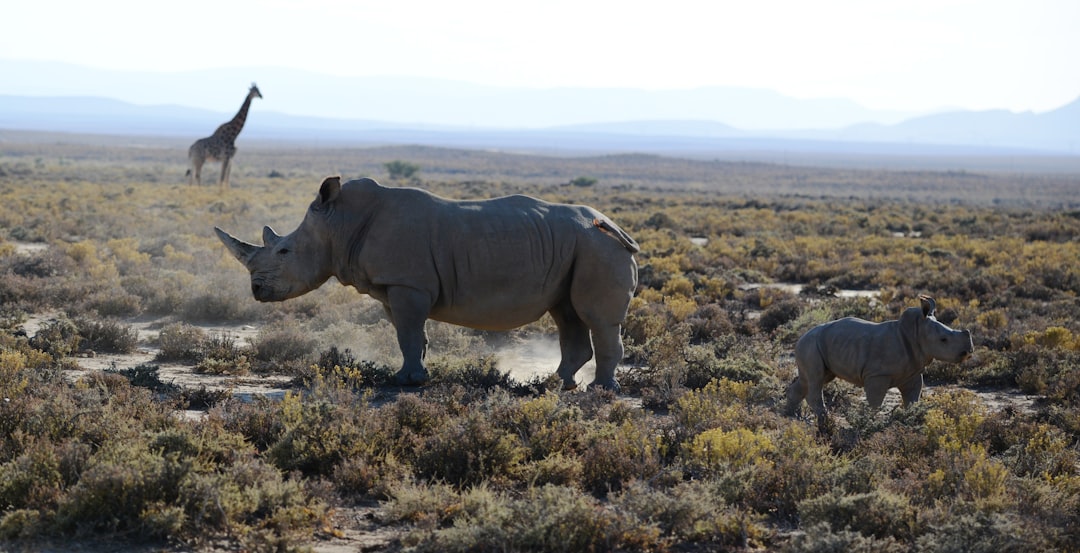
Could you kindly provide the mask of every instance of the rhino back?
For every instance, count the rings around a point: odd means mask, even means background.
[[[827,368],[839,378],[857,384],[862,384],[866,378],[904,372],[909,362],[905,347],[899,336],[897,320],[877,323],[850,317],[826,323],[815,328],[808,334],[814,347],[819,351]]]
[[[480,328],[502,329],[515,327],[539,319],[564,294],[584,235],[601,231],[591,228],[594,211],[587,207],[551,203],[521,195],[478,201],[446,200],[419,190],[405,189],[385,189],[373,225],[362,241],[359,269],[374,286],[405,285],[428,291],[434,299],[431,315],[433,319]],[[618,241],[607,237],[607,246],[622,250]]]
[[[549,204],[525,197],[509,197],[483,202],[472,202],[448,207],[440,218],[438,228],[433,229],[431,253],[440,282],[440,306],[474,305],[482,311],[511,309],[515,304],[523,304],[529,315],[539,317],[551,303],[541,300],[558,295],[567,286],[567,279],[573,265],[580,232],[586,228],[574,211],[566,206]]]

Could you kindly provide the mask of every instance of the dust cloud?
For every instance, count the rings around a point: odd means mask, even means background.
[[[550,336],[535,336],[496,349],[497,365],[501,370],[509,372],[510,377],[519,382],[527,382],[537,379],[545,379],[555,374],[561,359],[561,355],[557,338]],[[590,361],[578,371],[575,379],[579,385],[584,385],[593,380],[595,372],[595,362]]]

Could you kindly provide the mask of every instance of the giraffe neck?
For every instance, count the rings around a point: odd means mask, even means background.
[[[249,108],[252,101],[253,95],[249,93],[236,115],[228,122],[219,127],[218,132],[219,136],[224,139],[229,143],[232,144],[244,126]]]

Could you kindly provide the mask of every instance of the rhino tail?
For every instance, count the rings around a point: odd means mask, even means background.
[[[636,254],[640,251],[640,247],[636,241],[620,228],[610,221],[594,218],[593,223],[595,227],[608,234],[614,237],[629,251]]]

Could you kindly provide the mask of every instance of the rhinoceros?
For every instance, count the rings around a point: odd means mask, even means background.
[[[904,405],[918,401],[923,387],[923,370],[933,359],[960,364],[973,354],[973,344],[969,330],[954,330],[935,319],[936,303],[930,296],[920,295],[920,307],[907,308],[898,320],[876,323],[849,317],[821,324],[807,331],[796,343],[794,354],[799,376],[787,387],[787,413],[794,414],[804,397],[817,417],[819,427],[827,427],[828,421],[822,390],[824,385],[837,378],[863,387],[870,407],[881,407],[888,388],[899,388]]]
[[[298,229],[283,237],[264,226],[261,246],[246,243],[215,227],[215,232],[231,253],[250,271],[252,296],[260,302],[283,301],[316,289],[331,277],[381,302],[395,329],[404,364],[394,377],[402,385],[423,384],[429,376],[423,360],[427,345],[424,328],[427,318],[483,330],[507,330],[531,323],[549,312],[558,329],[561,357],[557,372],[567,390],[576,387],[575,373],[596,354],[596,374],[592,385],[617,390],[616,366],[624,354],[620,330],[637,283],[636,242],[606,216],[589,206],[552,203],[522,195],[475,201],[449,200],[419,189],[383,187],[369,177],[342,183],[340,177],[326,177]]]

